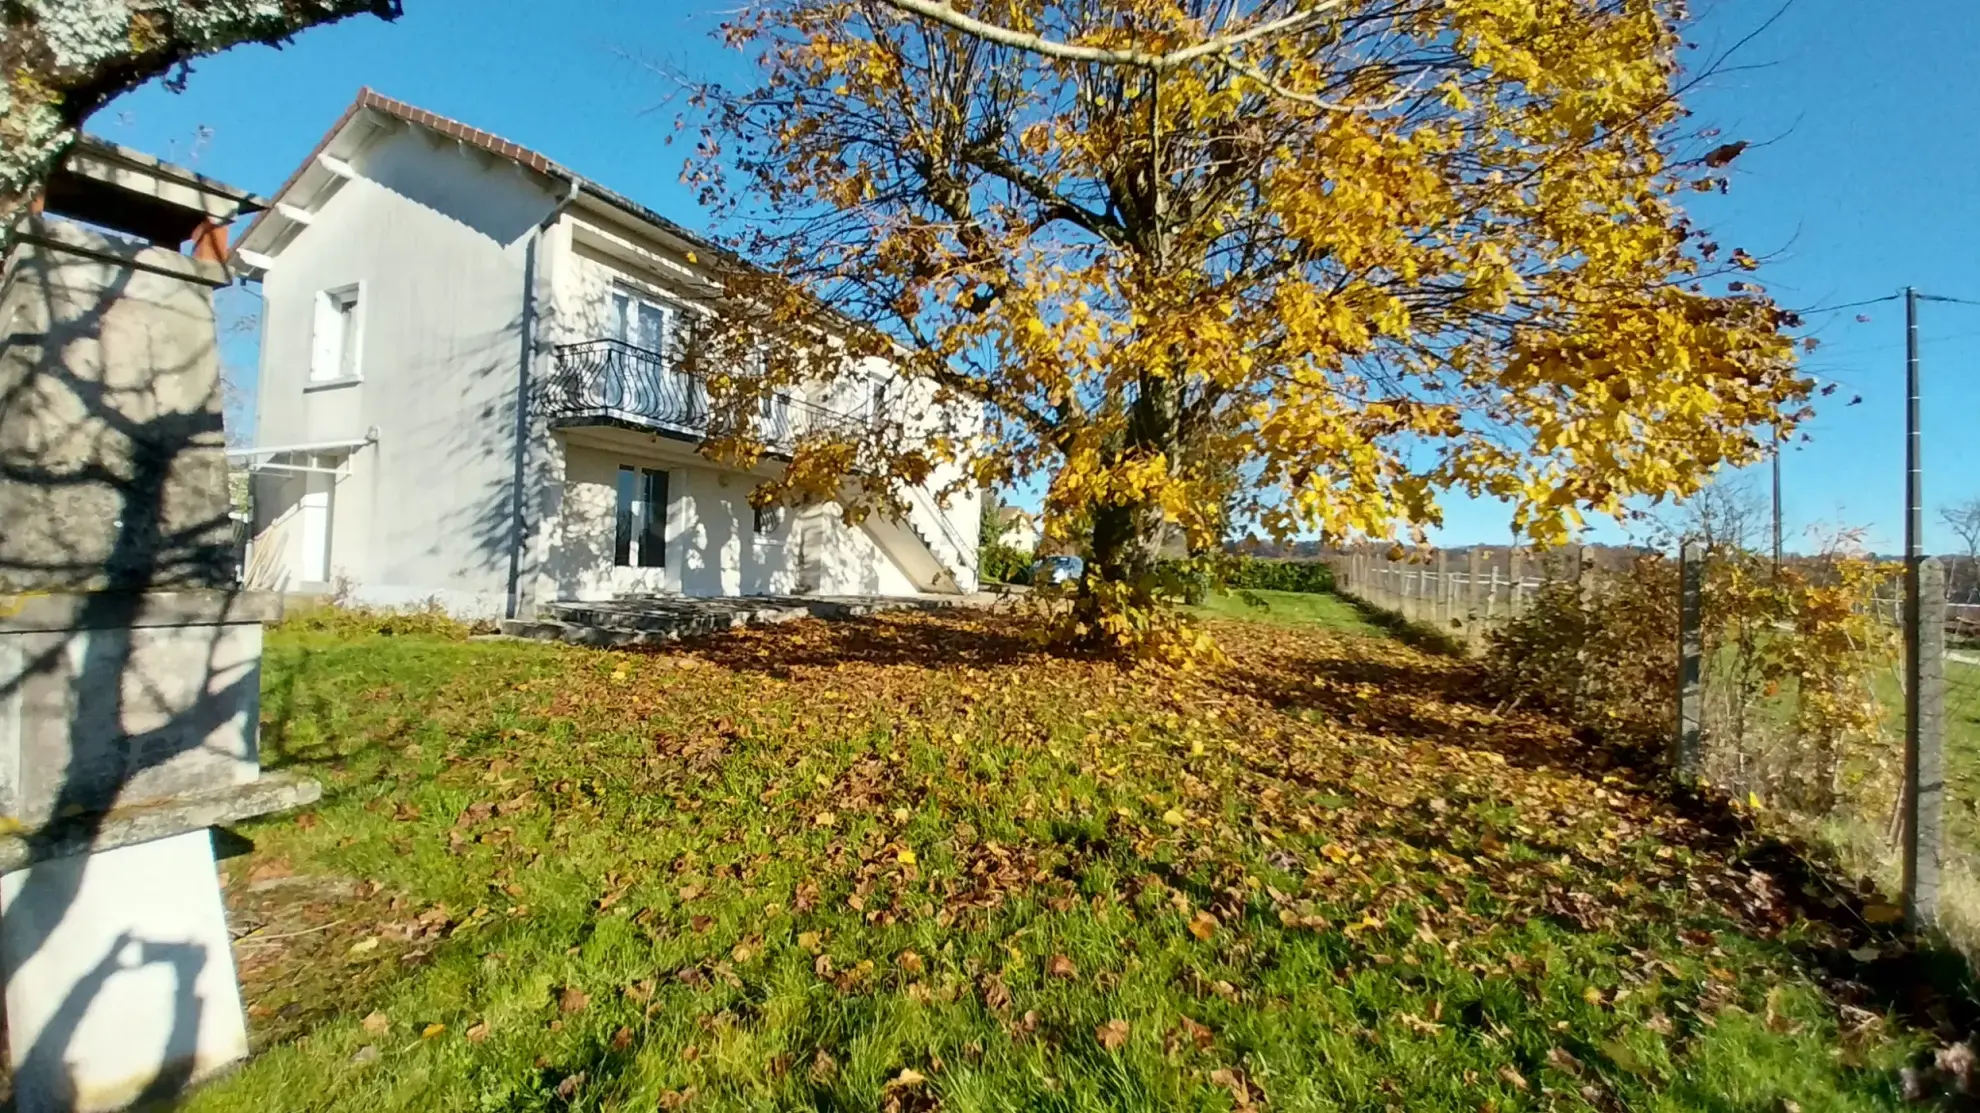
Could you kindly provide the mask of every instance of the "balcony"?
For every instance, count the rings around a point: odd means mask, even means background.
[[[707,388],[698,376],[676,367],[661,353],[618,340],[600,339],[559,346],[553,353],[554,368],[541,396],[546,415],[553,425],[612,425],[698,441],[723,431],[710,405]],[[764,399],[757,412],[755,433],[772,453],[786,456],[797,440],[813,432],[866,424],[866,418],[838,412],[783,393]]]
[[[599,339],[556,347],[553,369],[539,399],[552,426],[613,426],[698,442],[723,431],[719,424],[726,416],[713,413],[705,384],[694,374],[671,365],[663,354],[619,340]],[[771,455],[788,459],[797,441],[814,432],[863,429],[873,422],[872,415],[840,412],[781,392],[764,400],[754,416],[756,434]],[[904,485],[896,489],[908,505],[901,522],[919,538],[952,578],[958,566],[974,574],[976,547],[972,529],[961,532],[925,487]],[[934,539],[939,536],[949,552],[943,553]]]

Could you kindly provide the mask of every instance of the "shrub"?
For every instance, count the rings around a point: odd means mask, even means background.
[[[1237,559],[1225,576],[1224,584],[1232,589],[1269,590],[1309,593],[1331,593],[1335,585],[1331,568],[1322,562],[1258,558],[1244,556]]]
[[[980,546],[979,576],[980,580],[1016,584],[1026,584],[1030,582],[1034,555],[998,541]]]
[[[1870,678],[1893,660],[1895,632],[1876,619],[1873,594],[1889,572],[1866,560],[1838,555],[1780,568],[1752,554],[1714,552],[1704,568],[1701,628],[1704,669],[1704,778],[1716,787],[1800,811],[1823,814],[1848,797],[1884,796],[1890,789],[1889,751],[1879,738],[1879,710]],[[1489,635],[1485,661],[1494,694],[1511,702],[1545,708],[1599,734],[1607,743],[1667,758],[1675,734],[1679,577],[1675,561],[1655,556],[1640,559],[1625,574],[1597,576],[1585,589],[1567,581],[1544,584],[1528,608]]]
[[[1306,593],[1331,593],[1335,588],[1331,569],[1321,562],[1271,559],[1235,555],[1235,557],[1164,561],[1157,567],[1162,591],[1190,604],[1200,603],[1212,585],[1233,591],[1268,590]]]

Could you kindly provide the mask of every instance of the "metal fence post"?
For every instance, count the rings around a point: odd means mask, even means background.
[[[1702,595],[1705,547],[1698,542],[1687,542],[1682,547],[1680,557],[1680,612],[1674,769],[1679,782],[1690,784],[1698,781],[1702,764],[1703,633],[1702,628]]]
[[[1915,931],[1933,926],[1938,920],[1942,844],[1944,711],[1945,684],[1944,667],[1946,610],[1945,574],[1942,562],[1932,559],[1923,561],[1918,567],[1916,621],[1906,632],[1910,687],[1907,693],[1907,729],[1904,751],[1902,896],[1907,925]]]

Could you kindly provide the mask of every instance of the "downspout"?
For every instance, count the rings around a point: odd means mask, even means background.
[[[529,456],[531,424],[531,371],[534,355],[538,317],[537,294],[537,268],[543,234],[576,200],[581,190],[581,182],[574,177],[567,182],[567,190],[550,213],[532,230],[526,249],[519,331],[521,344],[515,400],[515,414],[508,579],[505,618],[518,619],[521,605],[524,548],[528,541],[527,502],[525,486]]]

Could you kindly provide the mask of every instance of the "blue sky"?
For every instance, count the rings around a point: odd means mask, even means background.
[[[622,0],[406,0],[407,15],[392,25],[366,17],[307,32],[285,49],[244,48],[199,63],[182,95],[147,86],[109,105],[90,129],[250,189],[274,191],[363,84],[534,148],[695,227],[704,221],[678,176],[684,149],[666,143],[681,103],[669,72],[741,81],[748,67],[706,37],[731,0],[687,3]],[[1980,301],[1980,67],[1980,5],[1970,0],[1910,0],[1870,18],[1860,0],[1795,0],[1724,72],[1689,98],[1698,122],[1761,144],[1738,160],[1730,195],[1699,198],[1692,211],[1727,248],[1737,245],[1768,260],[1758,277],[1787,306],[1810,307],[1881,297],[1903,286]],[[1807,430],[1813,440],[1784,455],[1784,508],[1791,547],[1811,529],[1854,525],[1881,551],[1897,550],[1902,529],[1903,331],[1901,306],[1889,303],[1811,318],[1822,345],[1805,366],[1839,388]],[[1980,307],[1928,303],[1922,316],[1927,506],[1980,493]],[[1696,5],[1701,17],[1688,37],[1709,51],[1753,31],[1777,5],[1720,0]],[[1452,503],[1438,539],[1451,544],[1507,539],[1504,506]],[[254,364],[252,333],[236,332],[228,356],[241,368]],[[1950,532],[1928,521],[1927,545],[1948,548]],[[253,295],[234,293],[229,309],[250,316]],[[1620,540],[1626,531],[1605,524],[1590,540]]]

